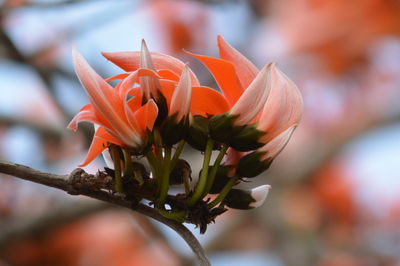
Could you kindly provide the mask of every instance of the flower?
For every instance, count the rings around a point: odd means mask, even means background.
[[[192,86],[199,86],[199,82],[197,78],[190,68],[181,61],[173,57],[159,53],[149,52],[145,42],[143,39],[141,52],[125,52],[103,53],[104,57],[117,65],[127,72],[108,79],[111,80],[125,78],[131,73],[140,69],[148,69],[157,73],[157,76],[145,76],[141,77],[139,82],[144,96],[147,99],[153,98],[159,103],[161,95],[165,98],[168,108],[169,116],[176,115],[178,121],[189,114],[191,104],[192,92]]]
[[[86,121],[91,122],[99,126],[97,129],[90,148],[87,157],[82,165],[86,165],[90,162],[107,147],[106,143],[113,143],[117,145],[135,149],[139,149],[145,145],[146,139],[146,129],[152,130],[158,111],[156,103],[152,100],[148,100],[146,104],[142,105],[142,97],[139,89],[132,86],[139,78],[145,76],[156,76],[156,73],[145,69],[139,69],[133,72],[114,89],[94,71],[76,49],[73,49],[73,59],[75,70],[88,96],[91,103],[83,107],[77,115],[72,120],[67,127],[75,131],[79,122]],[[128,94],[131,94],[132,98],[127,100]]]

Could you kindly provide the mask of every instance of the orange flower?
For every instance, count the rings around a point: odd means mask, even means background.
[[[215,58],[189,53],[201,61],[210,71],[214,77],[223,94],[223,98],[217,100],[221,101],[221,106],[229,106],[226,108],[211,110],[210,114],[218,114],[222,111],[228,111],[233,115],[238,115],[238,118],[233,122],[237,125],[243,125],[251,123],[257,123],[257,129],[266,133],[260,139],[263,143],[267,143],[286,130],[298,124],[301,117],[303,104],[301,95],[296,85],[272,63],[268,64],[260,71],[246,58],[239,52],[231,46],[220,36],[218,36],[218,43],[220,58]],[[202,99],[194,99],[192,104],[195,104]]]
[[[181,61],[171,56],[159,53],[149,52],[146,43],[142,40],[142,48],[140,52],[123,52],[103,53],[103,56],[127,72],[108,79],[108,80],[121,79],[126,78],[129,74],[142,69],[149,69],[159,74],[157,75],[149,75],[140,77],[140,87],[146,99],[155,98],[157,102],[160,98],[160,92],[166,100],[170,117],[176,113],[178,121],[188,114],[190,109],[192,94],[192,85],[198,88],[199,84],[198,79],[188,66]]]
[[[146,139],[146,129],[152,130],[153,126],[158,113],[158,108],[154,101],[150,100],[142,106],[142,99],[140,89],[132,87],[138,78],[145,76],[157,76],[154,72],[144,69],[140,69],[133,72],[115,88],[112,87],[105,81],[92,69],[81,55],[74,48],[73,53],[73,59],[76,72],[88,96],[91,103],[82,108],[78,114],[73,119],[67,127],[75,131],[79,122],[86,121],[91,122],[99,126],[96,131],[94,138],[85,161],[82,165],[86,165],[90,162],[106,148],[108,143],[113,143],[117,145],[135,149],[140,148],[145,145]],[[130,100],[126,100],[129,92],[133,96]]]

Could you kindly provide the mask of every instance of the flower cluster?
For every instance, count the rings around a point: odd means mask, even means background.
[[[125,52],[103,53],[105,57],[126,72],[107,79],[100,77],[77,51],[72,52],[76,72],[90,100],[90,104],[84,106],[68,125],[70,129],[76,130],[79,122],[87,121],[95,124],[96,131],[83,166],[102,153],[113,161],[111,167],[105,170],[114,177],[114,190],[135,201],[147,200],[164,216],[181,222],[186,221],[200,226],[200,231],[204,232],[208,223],[214,221],[215,217],[226,211],[226,207],[240,209],[249,209],[260,206],[266,197],[270,186],[265,185],[249,190],[233,188],[245,178],[252,178],[264,172],[287,143],[300,120],[302,109],[302,97],[295,84],[278,69],[274,63],[269,63],[259,71],[251,62],[219,36],[218,43],[220,59],[186,52],[200,61],[209,69],[219,87],[220,92],[209,87],[201,86],[196,76],[188,66],[174,57],[149,51],[144,41],[140,52]],[[186,143],[203,153],[203,166],[196,181],[192,183],[190,163],[183,159],[181,155]],[[170,185],[182,185],[182,192],[174,195],[169,194]],[[109,82],[116,79],[119,83],[113,88]],[[215,160],[211,160],[213,152],[217,154]]]

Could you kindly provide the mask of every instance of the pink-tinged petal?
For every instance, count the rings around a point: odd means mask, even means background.
[[[129,136],[136,133],[129,127],[125,118],[124,105],[120,104],[120,99],[113,88],[98,75],[89,65],[76,49],[73,49],[73,60],[76,72],[89,97],[90,100],[99,117],[104,118],[121,141],[125,142],[127,145],[131,145]]]
[[[67,127],[69,129],[76,131],[80,122],[90,122],[108,128],[110,128],[110,126],[106,121],[96,114],[95,110],[91,104],[88,104],[83,107],[78,114],[76,114]]]
[[[299,123],[302,114],[303,102],[301,94],[296,85],[284,74],[280,71],[277,67],[273,66],[271,74],[272,86],[270,94],[262,112],[261,116],[259,120],[258,129],[267,132],[261,139],[262,142],[266,143],[288,128]]]
[[[285,147],[289,141],[296,127],[297,126],[292,126],[273,139],[265,145],[258,150],[262,152],[266,152],[266,154],[260,159],[264,160],[270,158],[274,158],[279,155],[279,154]]]
[[[232,108],[230,113],[234,115],[238,115],[238,117],[235,121],[235,124],[242,125],[250,123],[257,115],[261,111],[264,106],[266,102],[271,89],[271,71],[273,64],[268,64],[262,69],[256,77],[237,102]]]
[[[157,71],[158,75],[163,79],[171,80],[174,81],[179,82],[179,76],[173,72],[167,69],[162,69]]]
[[[140,84],[142,88],[147,99],[150,99],[152,94],[155,98],[158,94],[158,90],[160,86],[158,78],[150,77],[141,77],[140,80]],[[140,68],[146,68],[152,70],[156,70],[153,63],[151,54],[150,53],[144,40],[142,40],[142,43],[140,57]]]
[[[201,116],[214,115],[224,113],[229,111],[230,107],[227,101],[222,94],[211,88],[202,86],[196,86],[192,88],[191,111],[191,115],[203,115]]]
[[[108,78],[104,80],[107,82],[115,80],[121,80],[125,78],[131,74],[129,73],[123,73],[116,75]]]
[[[169,116],[177,114],[176,120],[179,121],[185,116],[189,114],[190,107],[191,103],[191,96],[192,88],[191,90],[192,85],[189,72],[189,68],[186,66],[181,75],[180,80],[178,84],[173,93],[169,110]]]
[[[228,61],[232,63],[235,69],[241,84],[243,88],[247,88],[255,78],[259,71],[249,60],[238,51],[229,44],[219,35],[217,38],[218,42],[219,53],[221,58]]]
[[[188,54],[196,58],[204,64],[209,70],[215,79],[219,87],[230,105],[233,106],[238,100],[243,93],[243,89],[238,79],[234,66],[229,62],[225,60],[206,56],[196,54],[185,51]]]
[[[107,59],[126,71],[134,71],[140,68],[140,52],[103,52],[102,55]],[[161,53],[151,52],[152,61],[156,70],[168,69],[169,70],[179,77],[184,69],[185,65],[183,62],[178,59],[171,56],[167,55]],[[199,82],[195,74],[190,70],[191,79],[194,86],[199,86]]]
[[[141,128],[143,133],[147,129],[152,130],[156,119],[158,114],[158,108],[156,103],[151,99],[134,113],[138,126]]]
[[[232,148],[228,148],[225,162],[223,163],[226,165],[237,165],[242,157],[246,153],[238,151]],[[237,169],[233,168],[229,170],[228,175],[228,176],[232,176],[231,177],[235,175],[236,170]]]

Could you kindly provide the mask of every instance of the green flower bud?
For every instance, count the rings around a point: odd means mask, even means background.
[[[268,194],[270,187],[269,185],[263,185],[250,190],[232,189],[223,201],[228,207],[236,209],[245,210],[256,208],[263,204]]]
[[[265,152],[257,152],[257,151],[248,154],[241,158],[238,164],[236,171],[237,174],[242,177],[254,177],[259,175],[263,172],[268,169],[273,161],[273,157],[269,157],[266,159],[262,160],[262,158],[265,154]]]
[[[198,115],[194,116],[193,117],[188,132],[188,133],[185,139],[192,147],[198,150],[203,151],[205,150],[209,132],[208,133],[209,120],[208,118]]]

